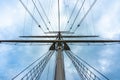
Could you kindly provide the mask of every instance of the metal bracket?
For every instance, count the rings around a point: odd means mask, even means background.
[[[50,46],[49,50],[55,50],[55,43],[54,43]]]

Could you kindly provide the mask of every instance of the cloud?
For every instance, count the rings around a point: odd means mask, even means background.
[[[119,8],[120,8],[119,1],[114,1],[116,2],[111,3],[110,7],[107,7],[106,10],[103,11],[101,17],[100,18],[96,23],[96,30],[98,31],[95,31],[103,37],[106,38],[110,38],[110,39],[114,38],[118,38],[118,37],[120,34],[120,29],[119,18],[120,20],[119,13],[120,13]]]
[[[101,52],[100,50],[99,55],[98,64],[99,62],[99,68],[102,72],[107,73],[111,71],[112,71],[112,70],[111,66],[114,65],[114,61],[115,61],[113,57],[115,57],[116,53],[115,55],[116,52],[112,49],[110,47],[106,47],[108,48],[104,48]]]
[[[7,4],[2,7],[2,9],[0,8],[2,10],[0,14],[0,37],[1,39],[8,38],[15,36],[17,35],[15,34],[19,34],[21,33],[17,31],[22,29],[22,27],[18,27],[23,23],[24,18],[23,20],[24,16],[24,10],[22,6],[17,2],[17,3],[13,5]],[[8,35],[9,33],[9,37]]]
[[[5,7],[1,7],[3,8],[0,16],[1,17],[0,20],[0,27],[6,27],[11,26],[11,27],[17,23],[22,23],[20,21],[24,16],[24,10],[19,3],[16,3],[16,5],[8,5],[10,4],[3,6]],[[16,19],[16,17],[17,17],[17,18]]]

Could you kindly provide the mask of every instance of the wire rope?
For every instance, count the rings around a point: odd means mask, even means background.
[[[65,29],[66,29],[71,19],[76,8],[78,4],[79,0],[77,0],[73,9],[69,18],[65,27]]]
[[[46,18],[52,30],[53,30],[52,25],[51,27],[51,23],[45,11],[45,10],[42,5],[40,1],[41,0],[38,0],[38,2]]]
[[[93,7],[97,1],[98,0],[94,0],[94,1],[86,13],[82,18],[77,26],[73,32],[75,33],[77,29],[81,26],[81,24],[88,14]]]
[[[11,79],[14,80],[16,78],[29,68],[38,61],[43,57],[49,53],[49,50],[48,52],[44,54],[39,58],[32,63],[24,69],[14,77]]]
[[[46,23],[39,10],[37,6],[33,0],[32,1],[37,11],[43,22],[47,30],[49,31],[49,28],[48,28]]]
[[[82,4],[76,16],[75,15],[75,19],[74,19],[72,24],[69,30],[69,32],[70,32],[74,25],[76,21],[76,20],[78,17],[83,7],[86,0],[84,0],[82,3]]]
[[[75,54],[71,51],[69,52],[73,53],[71,54],[75,56],[80,60],[86,64],[98,73],[106,79],[109,80],[108,78],[99,71],[93,67],[81,58]]]
[[[41,26],[36,19],[28,9],[24,3],[23,4],[22,0],[19,0],[23,6],[32,18],[38,26],[39,27],[40,27],[43,32],[44,34],[45,32]]]

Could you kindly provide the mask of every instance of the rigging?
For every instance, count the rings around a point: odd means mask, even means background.
[[[53,31],[52,25],[51,27],[51,23],[43,7],[40,1],[41,0],[38,0],[38,2],[45,16],[47,20],[50,25],[50,26]]]
[[[66,55],[69,57],[77,71],[81,78],[81,79],[86,80],[102,80],[104,79],[100,79],[102,78],[98,76],[98,74],[102,76],[105,80],[109,80],[109,79],[93,67],[86,62],[81,58],[80,58],[73,53],[68,45],[70,43],[85,43],[83,44],[89,43],[93,44],[97,43],[101,44],[106,43],[120,43],[120,40],[112,40],[90,39],[91,40],[83,39],[84,38],[95,38],[99,36],[93,35],[78,35],[73,36],[63,35],[61,34],[70,34],[71,29],[72,29],[75,22],[83,6],[84,6],[85,0],[83,1],[82,5],[81,5],[77,15],[76,16],[70,29],[68,32],[64,31],[61,31],[61,25],[60,4],[60,0],[58,0],[58,31],[49,32],[49,35],[51,33],[55,34],[57,35],[43,36],[21,36],[19,37],[26,38],[31,38],[33,39],[20,40],[0,40],[0,43],[51,43],[51,45],[48,52],[47,52],[41,60],[41,57],[35,61],[27,67],[17,75],[13,78],[13,80],[17,78],[20,75],[27,70],[27,71],[24,76],[23,74],[21,80],[39,80],[46,66],[50,60],[50,59],[53,55],[56,50],[56,57],[55,55],[56,60],[54,60],[55,62],[55,68],[54,80],[65,80],[64,63],[64,56],[63,51],[65,51]],[[88,14],[97,0],[94,0],[94,1],[90,7],[87,11],[86,13],[80,21],[80,22],[75,29],[74,34],[75,32],[81,24]],[[24,7],[28,12],[33,19],[37,24],[42,30],[42,28],[39,24],[35,17],[33,15],[24,4],[21,0],[20,1]],[[42,19],[42,20],[46,26],[47,30],[49,31],[49,28],[48,28],[46,23],[40,12],[38,7],[34,1],[32,0],[34,6]],[[32,38],[56,38],[52,40],[50,40],[34,39]],[[32,69],[26,70],[30,67],[37,62],[39,62],[31,68]],[[68,38],[68,40],[65,40],[65,38]],[[74,38],[76,39],[74,40],[72,39]],[[80,39],[77,39],[75,38],[79,38]],[[90,70],[93,69],[94,71]],[[95,70],[96,74],[94,72]],[[88,68],[89,67],[91,68]]]
[[[65,27],[65,29],[66,29],[71,19],[76,8],[79,1],[80,0],[77,0],[73,9],[69,18]]]
[[[74,19],[72,24],[69,30],[70,32],[71,30],[72,29],[75,22],[79,15],[79,14],[81,11],[83,7],[86,0],[84,0],[82,3],[82,4],[76,16],[75,15],[75,19]]]
[[[82,18],[77,26],[73,32],[75,33],[77,29],[81,26],[81,24],[84,20],[90,11],[97,1],[98,0],[94,0],[94,1],[86,13]]]
[[[48,31],[49,31],[49,28],[48,28],[46,23],[41,14],[37,6],[33,0],[32,1],[39,15],[44,23],[44,24]]]
[[[30,15],[34,21],[35,21],[38,26],[38,28],[39,26],[44,33],[45,33],[45,32],[39,23],[36,19],[28,9],[22,1],[23,0],[19,0],[23,6]]]

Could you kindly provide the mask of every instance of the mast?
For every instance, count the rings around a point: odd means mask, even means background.
[[[55,67],[56,65],[55,69],[55,73],[54,80],[65,80],[65,76],[64,65],[64,61],[63,50],[63,46],[62,42],[57,42],[56,52],[57,50],[56,58],[56,62]],[[57,35],[58,40],[61,40],[62,36],[61,38],[60,27],[60,4],[59,0],[58,1],[58,29],[59,33],[58,31],[58,37]]]
[[[54,52],[55,50],[56,52],[56,56],[55,69],[54,80],[65,80],[65,73],[64,60],[64,56],[63,51],[65,51],[65,52],[69,58],[72,62],[77,71],[81,78],[81,79],[86,80],[103,80],[102,78],[106,79],[104,80],[110,80],[102,74],[97,70],[88,64],[83,60],[77,56],[73,54],[68,45],[68,43],[93,43],[91,44],[98,43],[120,43],[120,40],[97,40],[93,39],[89,40],[80,39],[72,40],[72,38],[81,38],[94,37],[98,37],[100,36],[90,35],[81,35],[83,36],[78,35],[72,36],[66,35],[66,36],[61,34],[63,33],[67,33],[67,34],[71,33],[70,31],[74,25],[71,26],[69,31],[61,31],[60,26],[61,28],[60,21],[60,0],[58,0],[58,31],[56,32],[57,31],[50,32],[48,27],[47,26],[38,9],[36,5],[33,0],[32,1],[34,5],[37,10],[37,11],[42,19],[42,20],[46,26],[47,30],[49,31],[48,33],[57,33],[57,36],[49,35],[51,36],[21,36],[19,37],[26,38],[57,38],[54,40],[41,40],[43,39],[37,40],[5,40],[0,40],[0,43],[8,42],[13,43],[52,43],[52,44],[49,50],[47,55],[42,59],[41,60],[39,59],[34,62],[22,71],[16,76],[11,80],[13,80],[15,79],[24,72],[36,62],[38,61],[40,62],[36,65],[21,78],[21,80],[36,80],[40,79],[41,75],[47,64]],[[97,0],[95,0],[86,13],[80,21],[76,28],[75,29],[73,33],[78,29],[85,18],[89,12],[90,11]],[[46,32],[45,33],[42,27],[40,26],[38,21],[36,19],[31,13],[21,0],[20,1],[25,8],[36,23],[43,31],[45,34]],[[94,71],[98,74],[102,76],[99,77],[103,77],[100,79],[97,75],[93,73]],[[88,66],[94,70],[92,73],[92,70],[85,66]],[[62,40],[65,38],[70,38],[67,40]],[[73,23],[74,24],[75,21],[78,15],[77,15]],[[81,11],[83,4],[80,9]],[[84,0],[83,5],[85,1],[86,0]],[[84,65],[85,64],[87,65]]]
[[[64,59],[63,52],[62,48],[58,48],[58,50],[56,56],[56,61],[55,74],[54,80],[65,80],[65,76],[64,65]],[[59,45],[58,47],[60,47]]]
[[[55,69],[55,73],[54,80],[65,80],[65,76],[64,63],[63,49],[63,47],[62,42],[58,42],[57,44],[56,51],[57,51],[56,58],[56,62],[55,67],[56,65]],[[61,35],[59,31],[58,36],[58,40],[61,40]]]

